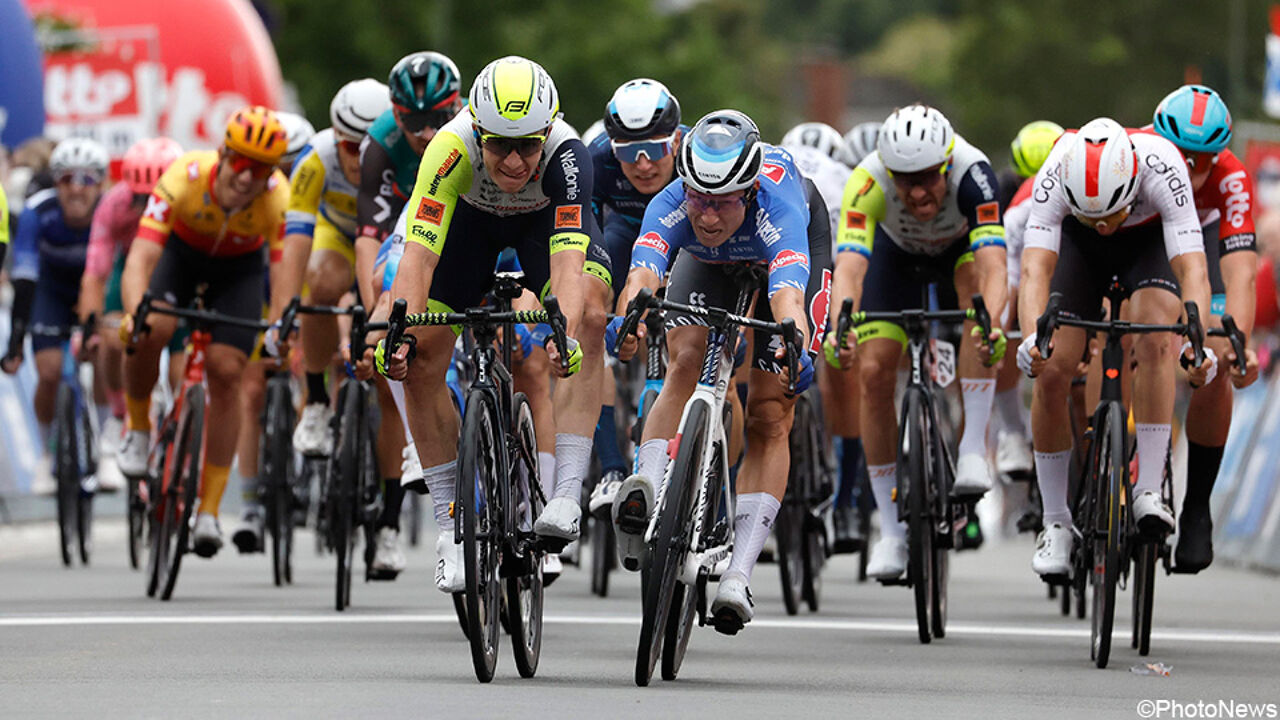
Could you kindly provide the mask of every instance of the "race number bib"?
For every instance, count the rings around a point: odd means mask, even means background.
[[[952,343],[935,338],[930,341],[932,359],[931,372],[933,380],[937,386],[945,388],[953,382],[956,376],[956,352],[955,347]]]

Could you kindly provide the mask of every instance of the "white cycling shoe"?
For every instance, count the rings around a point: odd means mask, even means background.
[[[898,578],[905,572],[908,559],[908,547],[905,537],[901,538],[882,536],[872,548],[867,567],[867,575],[878,580],[890,580]]]
[[[1044,579],[1068,579],[1071,574],[1071,554],[1074,543],[1075,533],[1073,527],[1054,522],[1042,530],[1037,539],[1037,545],[1032,561],[1032,569]]]
[[[953,494],[958,497],[970,497],[981,496],[992,488],[993,480],[990,464],[983,455],[975,453],[961,455],[957,464],[956,475],[952,490]]]
[[[232,535],[232,541],[241,554],[264,552],[263,537],[265,510],[261,505],[256,503],[246,503],[243,508],[239,523]]]
[[[719,582],[717,592],[711,608],[715,629],[722,634],[735,635],[753,618],[753,603],[747,581],[735,573]]]
[[[1173,532],[1174,527],[1174,518],[1171,510],[1164,502],[1160,494],[1155,491],[1144,491],[1137,495],[1133,502],[1132,510],[1136,523],[1144,533],[1156,535]]]
[[[549,501],[535,522],[534,530],[537,535],[571,541],[576,539],[580,536],[581,510],[580,504],[576,499],[565,497],[558,497]]]
[[[406,560],[404,553],[399,544],[399,533],[395,528],[385,527],[378,531],[377,538],[377,545],[371,567],[373,579],[393,579],[406,568]]]
[[[221,548],[223,544],[222,535],[217,518],[211,514],[205,513],[199,513],[196,518],[192,538],[192,549],[195,554],[204,558],[212,558]]]
[[[594,489],[589,500],[588,508],[590,513],[595,514],[601,510],[612,507],[619,488],[623,481],[623,473],[616,471],[611,471],[603,476]]]
[[[57,491],[57,484],[52,475],[52,461],[49,455],[43,453],[38,457],[36,468],[31,479],[30,490],[32,494],[43,496],[54,496]]]
[[[1028,478],[1033,471],[1034,461],[1029,443],[1021,433],[999,431],[998,436],[996,458],[996,465],[999,473],[1016,479]]]
[[[414,443],[407,443],[402,450],[401,477],[401,487],[422,494],[427,494],[423,471],[417,451]]]
[[[435,571],[435,584],[438,590],[445,593],[463,592],[465,588],[465,575],[461,560],[463,549],[461,544],[455,544],[452,540],[453,528],[442,529],[437,538],[436,545],[437,561]]]
[[[125,435],[116,453],[116,464],[121,473],[130,478],[138,478],[146,476],[150,435],[148,431],[128,430]]]
[[[644,550],[645,542],[644,537],[654,502],[654,488],[648,478],[636,473],[623,481],[616,492],[612,509],[612,517],[616,531],[615,536],[619,559],[624,568],[633,572],[640,569],[640,560]]]
[[[292,440],[295,450],[307,456],[326,456],[331,453],[333,441],[330,423],[334,413],[327,404],[314,403],[306,405],[303,409],[302,416],[294,432]]]

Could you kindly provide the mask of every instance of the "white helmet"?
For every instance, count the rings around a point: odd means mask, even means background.
[[[344,139],[358,141],[367,133],[368,129],[379,116],[392,106],[388,86],[370,77],[349,82],[341,88],[331,101],[330,112],[331,127],[337,135]]]
[[[802,147],[810,147],[818,150],[829,157],[846,164],[848,159],[845,152],[843,138],[837,130],[829,125],[819,122],[805,122],[794,127],[783,136],[781,146],[785,148]]]
[[[280,160],[280,165],[293,162],[314,135],[316,131],[309,121],[300,114],[278,110],[275,114],[278,120],[285,130],[287,138],[287,146],[285,152]]]
[[[581,139],[584,144],[589,145],[599,136],[605,134],[605,124],[603,119],[598,119],[581,134]]]
[[[705,194],[725,194],[753,187],[763,163],[764,148],[757,126],[747,115],[735,110],[721,110],[710,113],[699,120],[682,142],[676,156],[676,171],[688,187]]]
[[[891,171],[910,173],[941,165],[949,160],[954,148],[955,134],[947,118],[936,109],[919,103],[895,110],[885,121],[880,130],[877,149],[884,166]]]
[[[474,122],[485,132],[507,137],[517,137],[541,134],[554,122],[559,113],[558,93],[551,77],[540,65],[523,57],[509,56],[491,62],[476,77],[469,94],[469,107]]]
[[[102,144],[89,138],[69,138],[59,142],[50,156],[49,167],[54,174],[69,170],[87,170],[100,175],[105,175],[110,161],[109,153]]]
[[[844,137],[846,152],[851,166],[856,166],[865,158],[877,150],[878,141],[882,125],[880,122],[863,122],[853,127]]]
[[[1107,216],[1131,204],[1138,194],[1138,161],[1135,148],[1124,127],[1112,119],[1103,117],[1090,121],[1069,138],[1061,158],[1060,179],[1067,202],[1074,211],[1088,217],[1099,218]]]

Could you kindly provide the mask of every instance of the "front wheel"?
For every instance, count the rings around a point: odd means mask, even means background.
[[[1120,566],[1122,536],[1124,532],[1122,494],[1128,480],[1125,447],[1125,422],[1120,403],[1110,403],[1104,412],[1095,437],[1099,447],[1092,476],[1095,486],[1094,516],[1090,518],[1093,556],[1091,580],[1093,596],[1093,614],[1091,630],[1091,656],[1098,668],[1105,668],[1108,664],[1114,620],[1116,592]]]
[[[899,451],[899,488],[907,488],[906,502],[908,525],[908,579],[913,588],[919,639],[922,644],[930,643],[933,636],[933,622],[931,617],[933,605],[934,557],[934,533],[929,492],[932,486],[929,478],[931,453],[927,411],[922,393],[909,389],[904,401],[904,420],[901,426],[901,439]]]
[[[162,584],[161,599],[166,601],[172,598],[182,559],[187,551],[191,522],[201,477],[204,439],[203,426],[205,416],[206,400],[203,386],[197,385],[189,389],[185,398],[170,466],[172,470],[166,492],[168,496],[167,520],[175,524],[169,526],[167,536],[171,544],[167,553],[168,565]]]
[[[514,658],[519,674],[525,678],[532,678],[536,672],[540,656],[543,625],[544,587],[542,571],[542,554],[527,546],[523,573],[506,577],[506,603]],[[515,514],[516,535],[520,536],[532,531],[533,520],[540,515],[543,508],[541,497],[535,488],[539,487],[539,469],[537,455],[537,441],[531,408],[527,397],[522,393],[516,393],[513,404],[513,427],[517,444],[514,462],[509,474],[513,481],[509,497],[513,507],[507,511]]]
[[[294,414],[287,377],[274,375],[269,382],[265,410],[262,472],[265,492],[266,525],[271,538],[273,581],[277,587],[291,582],[290,561],[293,532],[293,455],[291,434],[294,423]]]
[[[474,670],[479,681],[486,683],[492,680],[497,662],[500,622],[503,609],[501,586],[499,575],[501,535],[503,531],[500,510],[497,506],[497,482],[501,482],[502,472],[500,423],[491,396],[483,390],[473,390],[468,398],[467,411],[459,444],[456,502],[463,528],[463,549],[466,586],[466,613],[469,626],[468,631]]]
[[[79,461],[77,456],[76,427],[75,419],[76,409],[74,394],[71,387],[65,382],[60,385],[57,393],[54,466],[53,470],[57,491],[57,510],[61,556],[64,566],[72,567],[77,541],[78,511],[78,499],[80,494]]]
[[[1140,543],[1135,552],[1133,582],[1133,646],[1141,656],[1149,655],[1152,624],[1152,617],[1156,569],[1160,561],[1158,542],[1149,541]]]

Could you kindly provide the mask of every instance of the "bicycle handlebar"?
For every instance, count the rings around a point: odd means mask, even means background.
[[[545,323],[551,327],[553,338],[560,353],[560,367],[567,370],[569,365],[569,352],[567,346],[566,322],[555,296],[549,295],[543,299],[543,311],[499,311],[486,307],[470,308],[462,313],[427,312],[407,314],[407,302],[402,298],[395,301],[386,325],[387,332],[386,345],[388,353],[394,353],[402,342],[416,343],[416,338],[404,332],[411,327],[457,325],[492,327],[506,323],[534,324]],[[366,329],[377,329],[375,324],[367,324]]]
[[[192,321],[196,328],[217,325],[226,325],[260,331],[268,330],[269,325],[261,320],[252,320],[231,316],[215,311],[205,310],[200,307],[200,297],[196,301],[197,308],[180,308],[154,304],[154,299],[148,290],[143,296],[134,314],[134,325],[130,336],[129,347],[125,349],[130,355],[142,337],[150,332],[151,328],[146,322],[147,316],[153,314],[165,315]]]
[[[1224,314],[1221,319],[1222,328],[1214,328],[1207,331],[1208,336],[1226,337],[1229,341],[1236,358],[1235,364],[1241,375],[1245,375],[1247,371],[1247,362],[1245,350],[1245,339],[1244,334],[1239,328],[1233,317],[1229,314]]]
[[[1045,312],[1037,319],[1037,331],[1036,346],[1042,358],[1047,359],[1052,355],[1050,340],[1058,327],[1066,326],[1098,331],[1109,335],[1144,334],[1168,332],[1187,337],[1193,351],[1195,367],[1199,367],[1207,357],[1203,347],[1205,332],[1201,323],[1197,304],[1193,301],[1184,302],[1185,321],[1177,324],[1148,324],[1119,320],[1090,321],[1064,316],[1061,310],[1061,293],[1051,293]]]
[[[869,322],[882,321],[901,324],[904,320],[926,322],[962,323],[970,320],[974,321],[981,330],[983,343],[990,349],[994,349],[990,336],[992,329],[990,314],[980,293],[972,296],[972,308],[965,310],[926,311],[921,309],[910,309],[899,311],[866,311],[852,312],[852,298],[844,298],[837,322],[837,335],[841,347],[847,347],[845,337],[853,326]]]

